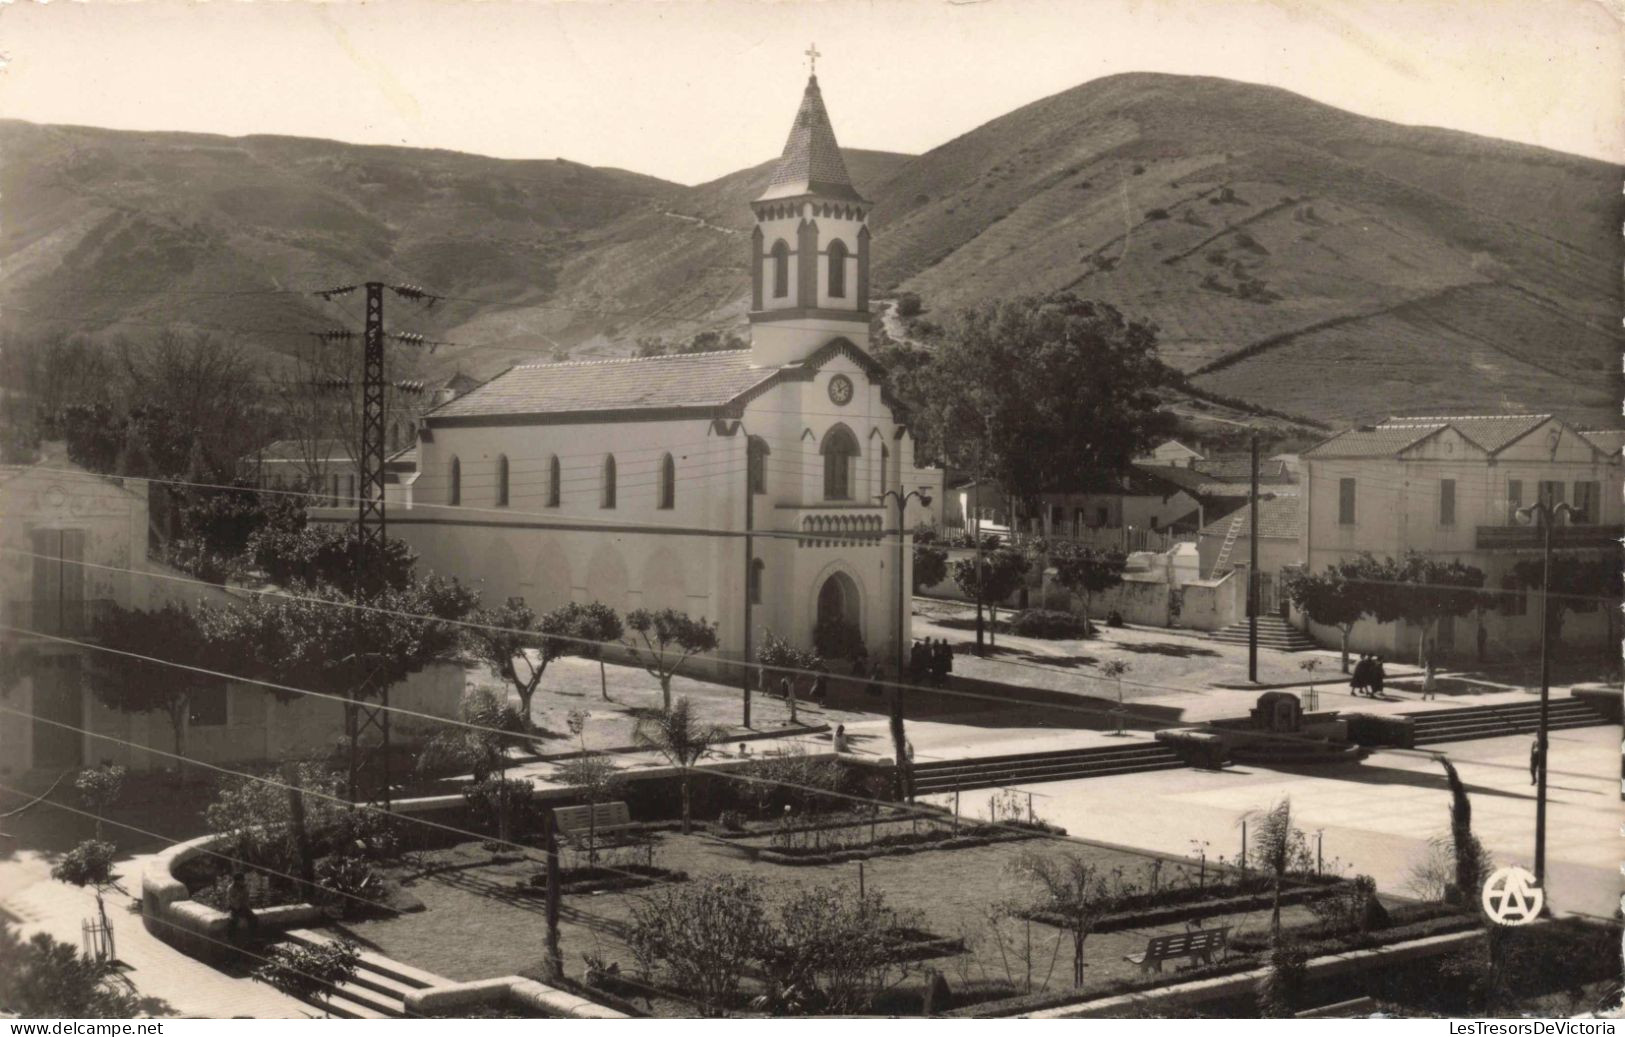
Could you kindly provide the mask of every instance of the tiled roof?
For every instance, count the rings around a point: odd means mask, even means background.
[[[811,76],[788,139],[768,187],[759,200],[786,198],[809,194],[845,201],[862,201],[861,197],[852,184],[821,96],[816,76]]]
[[[1502,450],[1551,418],[1549,414],[1524,415],[1394,416],[1375,426],[1365,426],[1345,431],[1307,451],[1305,456],[1316,458],[1349,458],[1393,456],[1449,426],[1492,455]]]
[[[1300,536],[1299,515],[1299,497],[1295,495],[1278,495],[1271,499],[1260,500],[1258,509],[1260,517],[1259,537],[1295,539]],[[1237,537],[1251,536],[1252,507],[1248,505],[1238,511],[1210,523],[1201,530],[1202,536],[1226,537],[1233,525],[1238,525]]]
[[[1625,430],[1609,429],[1582,430],[1581,435],[1606,453],[1612,455],[1619,454],[1625,447]]]
[[[1231,481],[1216,479],[1209,475],[1189,468],[1135,463],[1134,467],[1139,475],[1168,482],[1199,498],[1231,498],[1247,495],[1250,489],[1249,480]],[[1277,484],[1287,480],[1278,477],[1273,482]]]
[[[517,366],[429,413],[431,421],[450,418],[604,411],[705,408],[725,405],[747,390],[776,376],[777,369],[752,366],[750,349],[656,357],[541,364]]]
[[[1212,480],[1248,482],[1251,477],[1251,460],[1247,457],[1205,459],[1194,461],[1190,467]],[[1285,461],[1261,459],[1259,463],[1260,481],[1290,479],[1290,473]]]

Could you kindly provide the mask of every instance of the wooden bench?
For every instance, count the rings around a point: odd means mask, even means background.
[[[616,840],[625,835],[632,825],[628,804],[624,800],[587,805],[560,807],[553,809],[556,832],[562,839],[575,846],[585,847],[590,837],[602,843]]]
[[[1189,958],[1192,964],[1211,964],[1215,952],[1224,952],[1227,947],[1228,927],[1209,929],[1195,929],[1183,933],[1155,936],[1149,940],[1145,951],[1138,955],[1127,955],[1124,959],[1141,966],[1143,970],[1162,972],[1162,962],[1172,959]]]

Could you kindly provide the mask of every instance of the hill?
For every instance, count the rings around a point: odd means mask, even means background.
[[[1619,168],[1598,161],[1452,131],[1398,125],[1351,114],[1278,89],[1208,78],[1135,73],[1100,79],[1020,108],[920,156],[846,150],[857,187],[874,202],[876,293],[919,292],[933,319],[953,307],[1006,294],[1070,288],[1158,324],[1164,357],[1201,389],[1335,424],[1405,411],[1549,409],[1581,421],[1617,423],[1622,201]],[[769,162],[693,188],[564,162],[508,162],[465,155],[287,139],[140,134],[2,123],[0,290],[29,311],[50,311],[45,299],[72,299],[74,321],[186,319],[246,326],[335,319],[330,305],[292,297],[208,297],[186,291],[351,281],[372,272],[491,302],[457,302],[411,317],[413,329],[460,343],[435,361],[481,374],[558,348],[591,355],[628,352],[637,336],[745,328],[749,201],[768,180]],[[7,324],[34,319],[12,308]]]

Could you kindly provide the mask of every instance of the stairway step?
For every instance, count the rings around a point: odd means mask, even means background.
[[[363,948],[360,952],[360,960],[363,967],[402,987],[412,990],[448,985],[453,981],[380,955]],[[285,939],[308,946],[324,943],[334,942],[333,937],[308,929],[292,929],[283,934]]]
[[[1093,759],[1106,759],[1148,753],[1166,753],[1171,751],[1160,743],[1135,742],[1121,746],[1113,746],[969,758],[920,764],[915,769],[917,773],[940,769],[950,769],[1031,762],[1036,763],[1058,760]]]
[[[1000,774],[994,773],[977,776],[957,785],[926,780],[916,781],[917,792],[950,793],[957,789],[962,792],[991,787],[1004,787],[1127,774],[1143,773],[1151,771],[1182,768],[1186,764],[1177,759],[1148,765],[1101,768],[1068,773],[1052,773],[1039,776],[1024,774]]]

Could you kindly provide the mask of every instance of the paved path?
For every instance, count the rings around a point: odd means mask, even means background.
[[[125,974],[141,995],[165,1001],[173,1016],[207,1018],[304,1018],[318,1015],[312,1008],[252,979],[231,976],[184,954],[147,932],[133,900],[115,892],[106,901],[119,960],[126,965]],[[49,879],[50,859],[27,850],[0,863],[0,909],[18,919],[24,937],[42,931],[77,947],[81,942],[81,921],[95,914],[94,893]],[[133,892],[140,889],[139,875],[147,857],[136,857],[121,863],[118,868],[122,888]]]
[[[1172,854],[1190,854],[1195,840],[1206,841],[1208,857],[1234,860],[1240,848],[1240,816],[1290,796],[1298,826],[1311,835],[1322,832],[1324,857],[1346,863],[1349,874],[1371,874],[1385,892],[1412,896],[1412,868],[1426,855],[1429,840],[1448,833],[1450,796],[1440,766],[1421,752],[1378,752],[1362,763],[1285,772],[1240,765],[1216,772],[1185,769],[1021,786],[1046,795],[1039,812],[1076,836]],[[1611,917],[1621,897],[1617,726],[1553,731],[1548,816],[1548,891],[1555,910]],[[1529,737],[1514,736],[1429,746],[1449,753],[1468,789],[1473,811],[1473,829],[1499,864],[1531,865],[1535,803],[1527,769]]]

